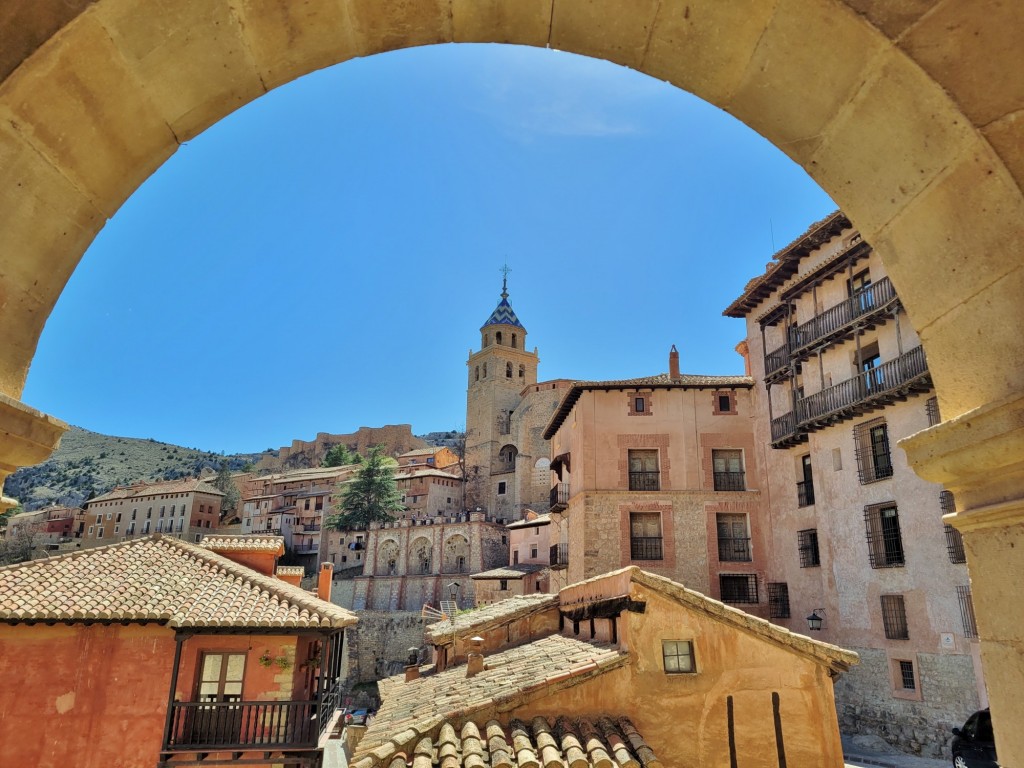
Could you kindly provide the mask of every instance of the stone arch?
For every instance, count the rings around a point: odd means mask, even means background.
[[[518,450],[516,446],[512,444],[506,444],[499,450],[498,459],[499,470],[511,471],[515,469],[516,460],[518,455]]]
[[[516,333],[512,333],[511,336],[511,346],[514,350],[515,349],[517,348],[517,344],[518,342]]]
[[[239,3],[228,0],[183,0],[172,4],[97,0],[56,4],[46,12],[21,2],[0,46],[0,286],[0,392],[13,436],[0,447],[0,476],[47,457],[64,426],[17,403],[43,326],[72,270],[105,221],[180,144],[268,89],[335,62],[406,47],[454,42],[500,42],[555,48],[620,63],[685,89],[734,115],[788,154],[826,190],[878,251],[924,345],[946,423],[903,443],[918,473],[957,492],[959,526],[976,511],[992,524],[966,540],[979,593],[989,567],[993,584],[1021,559],[980,558],[973,547],[1005,534],[1024,544],[1024,491],[1014,463],[1019,463],[1024,406],[1023,261],[1024,97],[1018,79],[1003,74],[1021,70],[1024,12],[1019,3],[921,2],[899,7],[856,0],[797,0],[741,6],[716,0],[636,1],[625,15],[615,3],[430,0],[373,2]],[[1006,591],[977,601],[984,648],[998,636],[996,658],[1014,658],[1019,674],[1024,635],[1018,623],[1020,595]],[[1024,761],[1024,734],[998,724],[1000,758],[1008,763]],[[991,704],[1024,712],[1009,684],[1002,695],[991,679]]]
[[[495,343],[498,345],[502,345],[503,341],[503,336],[501,331],[496,331],[495,336]]]
[[[513,364],[510,362],[506,362],[506,378],[513,378]]]
[[[541,457],[534,463],[532,480],[535,485],[548,486],[551,482],[550,460],[546,457]]]
[[[443,547],[443,573],[467,573],[470,566],[470,548],[468,539],[464,535],[457,533],[451,535],[445,539]]]
[[[412,574],[430,574],[433,566],[433,545],[430,539],[425,536],[418,536],[413,540],[409,550],[409,557],[407,569],[407,573]]]
[[[400,548],[398,542],[393,539],[389,538],[380,542],[377,549],[376,575],[380,576],[397,575],[399,571]]]

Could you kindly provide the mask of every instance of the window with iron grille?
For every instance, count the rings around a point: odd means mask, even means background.
[[[893,472],[887,426],[883,419],[876,419],[856,426],[854,430],[855,446],[855,452],[858,465],[858,473],[861,484],[868,484],[891,477]]]
[[[820,560],[817,529],[806,529],[798,531],[798,548],[801,568],[820,566]]]
[[[904,567],[905,562],[897,508],[893,503],[865,506],[864,515],[869,558],[869,562],[872,568]]]
[[[909,639],[909,634],[903,595],[884,595],[880,597],[885,638],[890,639]]]
[[[661,521],[660,513],[630,513],[630,532],[631,560],[663,560],[663,555]]]
[[[971,590],[969,585],[955,587],[956,588],[964,631],[964,636],[970,638],[976,638],[978,635],[973,605]]]
[[[743,468],[742,450],[712,450],[714,491],[745,491],[745,474]]]
[[[748,562],[752,560],[748,527],[747,514],[716,514],[716,520],[719,560],[723,562]]]
[[[930,426],[940,423],[941,419],[937,397],[931,397],[926,402],[926,411],[928,422]]]
[[[666,673],[674,674],[683,673],[692,673],[696,671],[695,667],[692,641],[673,641],[665,640],[663,644],[663,660]]]
[[[788,588],[788,583],[769,583],[767,586],[768,592],[769,614],[769,618],[790,618],[790,606]]]
[[[900,683],[903,690],[916,690],[916,685],[913,662],[906,660],[899,660]]]
[[[643,449],[641,450],[629,450],[627,455],[629,471],[629,491],[660,491],[660,476],[657,449]]]
[[[811,458],[808,454],[801,457],[800,479],[797,483],[798,501],[798,506],[801,507],[809,506],[815,503]]]
[[[758,595],[757,579],[756,574],[719,574],[720,584],[721,600],[726,603],[755,604],[759,602]]]
[[[951,563],[961,564],[966,562],[966,556],[961,533],[951,525],[945,524],[944,529],[948,556]],[[941,491],[940,496],[940,508],[943,514],[950,514],[955,512],[955,500],[953,494],[948,491]]]

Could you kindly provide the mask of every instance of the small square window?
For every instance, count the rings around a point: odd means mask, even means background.
[[[503,579],[504,580],[499,580],[499,589],[503,591],[509,590],[508,589],[508,581]]]
[[[505,495],[506,491],[507,485],[505,481],[498,482],[497,495]]]
[[[694,658],[692,641],[663,641],[663,658],[665,671],[670,674],[691,673],[695,672]]]

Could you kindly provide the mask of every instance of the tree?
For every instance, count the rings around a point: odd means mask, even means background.
[[[224,493],[225,495],[222,501],[221,512],[221,519],[226,518],[237,510],[237,507],[240,500],[240,493],[232,478],[228,462],[224,460],[220,463],[220,468],[216,479],[212,482],[213,486]]]
[[[363,459],[357,452],[351,451],[343,443],[332,446],[327,452],[322,463],[322,467],[337,467],[360,463]]]
[[[327,518],[326,527],[337,530],[348,530],[365,527],[372,522],[388,522],[394,520],[394,513],[404,511],[400,492],[397,487],[394,470],[398,462],[386,455],[384,445],[377,445],[371,449],[362,466],[349,481],[339,488],[341,497],[340,512]]]

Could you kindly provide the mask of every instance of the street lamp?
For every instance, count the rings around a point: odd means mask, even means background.
[[[458,593],[461,585],[457,582],[451,582],[447,587],[449,593],[450,599],[453,603],[457,601]]]
[[[821,608],[814,608],[811,615],[806,618],[809,630],[814,631],[821,631],[824,620],[825,609]],[[820,611],[822,615],[818,615]]]

